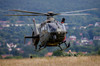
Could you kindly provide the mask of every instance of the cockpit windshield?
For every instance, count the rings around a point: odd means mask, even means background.
[[[41,29],[41,30],[45,30],[49,32],[55,32],[59,31],[62,32],[66,32],[66,30],[64,24],[62,24],[58,22],[54,22],[50,23],[46,23]]]

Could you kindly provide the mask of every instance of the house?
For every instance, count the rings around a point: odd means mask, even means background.
[[[15,24],[16,27],[20,26],[18,25],[20,24]]]
[[[11,22],[9,21],[0,21],[0,24],[9,23]]]
[[[21,53],[24,53],[24,51],[22,50],[18,51]]]
[[[10,24],[2,24],[2,27],[10,27]]]
[[[95,25],[95,27],[100,27],[100,22],[96,22]]]
[[[87,54],[87,52],[82,52],[82,54]]]
[[[31,45],[32,42],[30,40],[27,44],[27,45]]]
[[[82,34],[84,33],[80,33],[80,36],[84,35]]]
[[[5,54],[0,56],[3,58],[10,57],[14,56],[11,54]]]
[[[81,38],[81,43],[88,42],[89,42],[87,38]]]
[[[22,49],[20,48],[16,48],[16,50],[20,51]]]
[[[10,23],[9,25],[10,21],[0,21],[0,25],[3,27],[10,27]]]
[[[88,27],[84,26],[80,26],[80,29],[86,29]]]
[[[23,23],[25,21],[16,21],[16,23]]]
[[[89,40],[89,44],[93,44],[93,40]]]
[[[70,36],[69,38],[71,39],[69,40],[76,41],[76,36]]]
[[[94,35],[93,40],[100,40],[100,36],[95,36]]]
[[[81,38],[81,43],[83,44],[87,44],[85,45],[89,44],[89,42],[88,38]]]
[[[47,52],[49,53],[45,54],[45,57],[49,57],[53,55],[53,52]]]
[[[89,24],[88,26],[93,26],[93,24]]]

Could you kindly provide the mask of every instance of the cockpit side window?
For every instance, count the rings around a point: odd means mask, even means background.
[[[41,33],[43,31],[47,31],[48,29],[47,25],[45,23],[45,25],[41,27]]]

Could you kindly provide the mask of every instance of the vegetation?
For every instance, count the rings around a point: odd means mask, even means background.
[[[4,59],[22,59],[24,57],[20,56],[13,56],[15,57],[11,56],[7,56],[9,57],[5,57]]]
[[[2,59],[2,56],[0,54],[0,59]]]
[[[64,53],[62,52],[64,51],[60,51],[58,50],[53,52],[53,56],[63,56]]]
[[[76,10],[80,10],[94,8],[100,8],[100,0],[68,0],[37,0],[25,0],[23,1],[19,0],[13,1],[15,0],[0,0],[0,21],[10,21],[9,25],[10,24],[17,24],[16,21],[24,21],[23,24],[32,24],[32,19],[33,17],[26,17],[28,16],[22,17],[23,16],[16,17],[12,17],[4,16],[2,15],[9,14],[24,14],[24,13],[8,11],[5,11],[11,9],[16,9],[32,11],[41,12],[46,13],[44,12],[53,11],[58,13],[61,12],[72,11]],[[31,27],[24,26],[20,27],[13,27],[15,26],[9,27],[2,27],[1,22],[0,24],[0,28],[2,28],[4,29],[0,29],[0,55],[7,54],[13,54],[13,56],[18,56],[29,57],[30,53],[31,54],[35,57],[40,56],[38,57],[42,57],[48,52],[54,52],[53,55],[56,56],[62,56],[63,54],[64,53],[60,51],[56,51],[56,48],[47,48],[39,52],[39,53],[34,51],[34,47],[31,45],[27,45],[28,42],[32,40],[26,40],[26,44],[24,44],[24,36],[27,35],[31,35],[32,32]],[[66,23],[68,23],[69,30],[68,28],[67,32],[68,30],[68,34],[65,36],[69,37],[70,35],[74,35],[78,38],[76,39],[79,40],[83,37],[85,37],[89,39],[89,40],[93,40],[93,37],[96,36],[100,36],[100,27],[95,27],[94,25],[97,22],[100,22],[100,9],[99,9],[95,11],[88,11],[84,13],[89,13],[93,15],[83,16],[55,16],[56,20],[61,21],[61,18],[64,17],[66,18]],[[74,42],[72,42],[71,47],[65,51],[68,51],[70,49],[73,51],[78,52],[87,52],[91,55],[95,55],[99,54],[100,56],[100,48],[99,50],[100,44],[100,40],[94,40],[93,43],[93,45],[84,45],[86,46],[80,45],[76,45],[76,43]],[[21,48],[21,51],[17,51],[14,47],[12,51],[8,51],[7,43],[13,43],[17,45],[17,48]],[[46,17],[34,17],[35,18],[37,23],[40,23],[46,19]],[[83,29],[78,29],[82,26],[88,27],[86,29],[82,28]],[[89,24],[93,24],[93,25],[94,26],[88,26]],[[73,29],[73,27],[76,27],[76,29]],[[79,34],[82,33],[82,35]],[[65,55],[67,55],[66,53]]]
[[[6,59],[0,59],[0,66],[74,66],[72,65],[77,66],[99,66],[100,64],[100,56],[87,56],[89,57],[85,56],[80,56],[82,57],[48,57],[40,58],[26,59],[8,59],[10,60]]]
[[[100,55],[100,50],[98,50],[98,55]]]

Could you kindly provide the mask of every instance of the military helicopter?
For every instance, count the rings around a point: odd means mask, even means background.
[[[80,14],[77,12],[82,12],[91,10],[95,10],[98,8],[91,8],[93,9],[88,9],[75,11],[65,12],[58,13],[54,13],[51,11],[47,13],[41,13],[28,11],[18,10],[11,10],[9,11],[22,12],[26,13],[30,13],[33,15],[5,15],[8,16],[47,16],[47,20],[46,20],[39,25],[41,26],[37,27],[36,24],[35,19],[33,19],[34,27],[34,31],[32,32],[32,36],[27,36],[23,37],[26,39],[27,38],[32,38],[33,45],[35,46],[35,50],[38,51],[39,51],[47,47],[52,47],[57,46],[61,49],[59,50],[64,50],[70,47],[70,41],[68,44],[66,41],[66,37],[67,31],[66,31],[64,23],[65,23],[65,18],[62,18],[61,22],[56,21],[53,16],[62,15],[62,16],[66,16],[81,15],[91,15],[87,13],[80,13]],[[62,46],[60,45],[65,44],[65,48],[60,47]],[[77,13],[79,14],[74,14]]]

